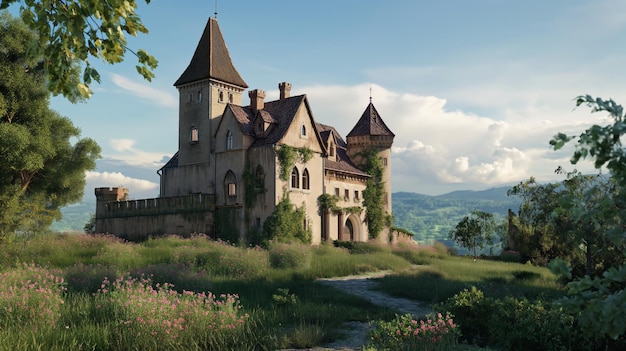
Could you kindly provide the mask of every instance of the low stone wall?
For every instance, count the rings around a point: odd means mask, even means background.
[[[184,196],[122,201],[98,201],[96,212],[96,232],[111,234],[132,241],[140,241],[152,236],[171,234],[186,236],[195,233],[212,234],[215,209],[215,196],[210,194],[192,194]]]

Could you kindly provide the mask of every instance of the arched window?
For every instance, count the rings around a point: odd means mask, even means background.
[[[190,141],[191,143],[195,143],[199,141],[199,135],[198,128],[194,126],[192,126],[190,130]]]
[[[264,171],[261,165],[258,165],[256,169],[255,176],[255,188],[259,189],[263,189],[264,188],[264,184],[265,176]]]
[[[299,173],[296,167],[295,166],[292,170],[291,175],[291,188],[299,188]]]
[[[229,103],[233,104],[231,103],[233,103],[233,94],[231,93],[229,93],[228,97]]]
[[[301,127],[301,136],[306,136],[306,127],[307,126],[303,125]]]
[[[224,93],[223,91],[219,91],[218,100],[218,102],[224,102]]]
[[[226,174],[224,178],[224,191],[226,202],[230,203],[236,201],[237,193],[237,180],[235,175],[230,169]]]
[[[231,131],[229,130],[228,129],[226,136],[226,149],[232,149],[233,147],[233,135]]]
[[[306,189],[306,190],[310,189],[310,185],[309,174],[308,170],[305,168],[303,172],[302,179],[302,189]]]

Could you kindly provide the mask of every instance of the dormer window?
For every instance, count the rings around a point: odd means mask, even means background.
[[[199,140],[199,135],[198,128],[194,126],[190,129],[190,143],[197,143]]]
[[[257,122],[257,133],[259,133],[259,134],[264,132],[264,122],[262,120],[259,120],[258,124]]]
[[[331,142],[329,142],[329,146],[328,147],[329,151],[329,155],[330,157],[334,157],[335,155],[335,145]]]

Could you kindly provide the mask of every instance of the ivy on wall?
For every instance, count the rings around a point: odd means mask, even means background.
[[[244,188],[245,192],[244,202],[246,209],[250,209],[254,207],[256,203],[257,195],[264,194],[267,190],[264,183],[264,179],[259,179],[259,175],[254,172],[250,164],[248,163],[244,170],[243,175]]]
[[[296,160],[300,160],[303,164],[307,162],[313,157],[313,151],[306,147],[294,147],[282,144],[276,150],[280,169],[279,172],[279,178],[284,181],[288,181],[292,169],[295,165]]]
[[[215,237],[232,243],[235,243],[239,242],[240,236],[239,229],[237,226],[240,220],[237,215],[237,208],[232,208],[227,207],[225,208],[217,208],[215,212],[214,223],[214,228]]]
[[[383,167],[381,158],[375,150],[369,150],[362,153],[366,163],[361,166],[371,177],[366,181],[366,188],[363,192],[363,204],[366,209],[365,216],[369,231],[369,238],[373,239],[377,238],[382,230],[387,226],[392,226],[392,217],[384,210],[384,182],[382,181]]]
[[[284,242],[300,242],[310,244],[312,239],[312,233],[310,229],[303,226],[306,219],[306,210],[304,206],[298,208],[290,202],[289,198],[285,195],[282,200],[278,203],[274,212],[268,217],[263,226],[261,243],[266,245],[269,241]]]
[[[343,212],[349,214],[360,214],[363,210],[363,208],[359,206],[343,207],[338,206],[337,203],[339,201],[339,197],[335,195],[329,194],[323,194],[318,197],[318,205],[320,209],[321,214],[326,211],[330,211],[336,214]]]

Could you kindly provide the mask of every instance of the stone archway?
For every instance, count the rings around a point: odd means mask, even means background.
[[[360,241],[360,224],[359,226],[360,221],[358,217],[353,214],[347,218],[345,223],[344,230],[345,239],[351,241]]]

